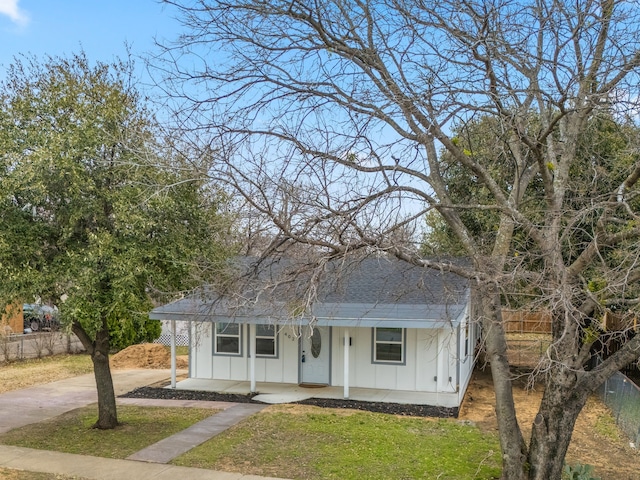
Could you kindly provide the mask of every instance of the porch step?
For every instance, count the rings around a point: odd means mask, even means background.
[[[293,392],[289,393],[277,393],[269,394],[271,393],[260,394],[253,397],[252,400],[257,401],[268,404],[283,404],[296,402],[309,399],[314,397],[313,392]]]

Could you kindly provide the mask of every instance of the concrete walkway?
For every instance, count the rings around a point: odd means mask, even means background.
[[[124,404],[215,408],[223,410],[189,428],[138,452],[125,460],[111,459],[0,445],[0,467],[38,472],[45,472],[97,480],[144,479],[163,479],[188,478],[192,480],[265,480],[274,478],[165,465],[169,461],[267,406],[256,404],[238,404],[222,402],[205,402],[170,400],[118,399],[118,404]],[[36,423],[97,401],[95,382],[92,373],[47,384],[0,394],[0,433],[32,423]],[[169,370],[114,370],[113,375],[116,396],[139,387],[152,384],[168,379],[170,375]]]
[[[95,480],[144,480],[148,479],[163,480],[187,479],[192,480],[278,480],[271,477],[267,477],[176,466],[127,460],[112,459],[71,454],[0,445],[0,467],[13,469],[56,474]]]
[[[226,410],[201,421],[184,430],[162,440],[128,457],[127,460],[134,460],[158,463],[166,463],[199,445],[266,407],[266,405],[252,404],[236,404]]]

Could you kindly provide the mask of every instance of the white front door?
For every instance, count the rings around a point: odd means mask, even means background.
[[[312,329],[309,327],[303,327],[300,345],[300,383],[305,384],[320,384],[329,385],[330,379],[330,327],[316,327]]]

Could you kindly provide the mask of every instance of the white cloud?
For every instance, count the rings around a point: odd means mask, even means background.
[[[12,22],[22,26],[26,25],[29,21],[29,17],[18,5],[19,0],[0,0],[0,14],[8,16]]]

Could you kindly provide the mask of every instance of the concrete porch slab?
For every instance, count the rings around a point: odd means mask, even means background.
[[[444,407],[458,407],[458,392],[445,392],[437,393],[352,387],[349,391],[349,399],[359,401],[425,405]],[[344,399],[344,388],[340,386],[326,386],[309,388],[296,384],[257,382],[256,387],[257,393],[261,395],[275,395],[278,401],[272,403],[282,403],[293,402],[311,398]],[[250,382],[246,381],[222,380],[189,378],[176,383],[176,390],[192,390],[239,394],[246,395],[250,393]]]

